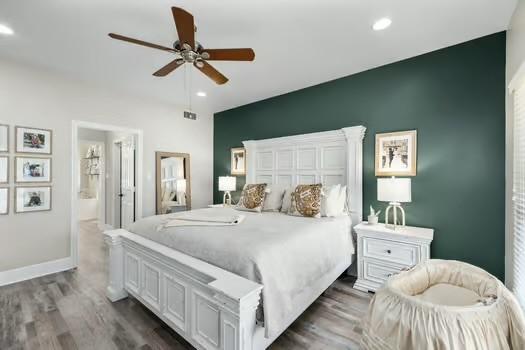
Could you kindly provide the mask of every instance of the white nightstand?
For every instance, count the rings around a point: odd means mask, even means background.
[[[224,204],[211,204],[207,206],[210,208],[220,208],[224,207]]]
[[[405,268],[411,267],[430,258],[430,245],[433,239],[434,229],[405,226],[405,227],[398,226],[395,230],[385,227],[385,224],[379,224],[371,225],[364,222],[354,227],[357,234],[357,240],[358,264],[357,268],[358,274],[358,280],[354,283],[354,288],[364,291],[376,291],[389,277]]]

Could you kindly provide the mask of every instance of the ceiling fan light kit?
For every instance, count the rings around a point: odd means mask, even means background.
[[[174,18],[179,39],[175,41],[172,48],[143,41],[112,33],[108,34],[111,38],[135,44],[170,52],[177,56],[174,60],[158,70],[153,75],[159,77],[164,77],[186,63],[191,64],[219,85],[226,83],[228,79],[211,65],[207,62],[208,60],[221,61],[252,61],[256,58],[253,49],[249,48],[219,49],[205,49],[200,43],[195,40],[195,35],[196,29],[193,16],[182,8],[172,7],[172,14]]]

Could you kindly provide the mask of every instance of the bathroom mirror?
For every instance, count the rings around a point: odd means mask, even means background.
[[[189,210],[191,209],[190,155],[186,153],[156,152],[156,214],[166,214]]]

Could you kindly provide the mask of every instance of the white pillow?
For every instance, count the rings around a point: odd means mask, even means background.
[[[333,217],[342,215],[344,213],[346,200],[346,186],[341,186],[339,183],[338,185],[328,186],[323,188],[323,192],[321,200],[321,216],[328,217]]]
[[[345,213],[347,208],[346,206],[348,198],[347,190],[347,186],[341,186],[341,190],[340,192],[338,204],[337,209],[338,215],[341,215]]]
[[[288,213],[291,207],[291,195],[295,188],[287,187],[284,192],[284,194],[282,200],[282,204],[281,209],[280,211],[284,213]]]
[[[276,212],[280,211],[283,203],[283,196],[287,187],[282,185],[276,184],[271,184],[266,189],[266,195],[262,211],[272,211]]]

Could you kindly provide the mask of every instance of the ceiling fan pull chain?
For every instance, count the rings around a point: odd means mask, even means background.
[[[192,75],[188,68],[189,83],[189,87],[188,91],[189,97],[189,107],[191,113],[192,111]],[[186,67],[188,67],[187,65]]]
[[[183,83],[184,93],[187,93],[187,67],[185,64],[184,69],[184,76]]]

